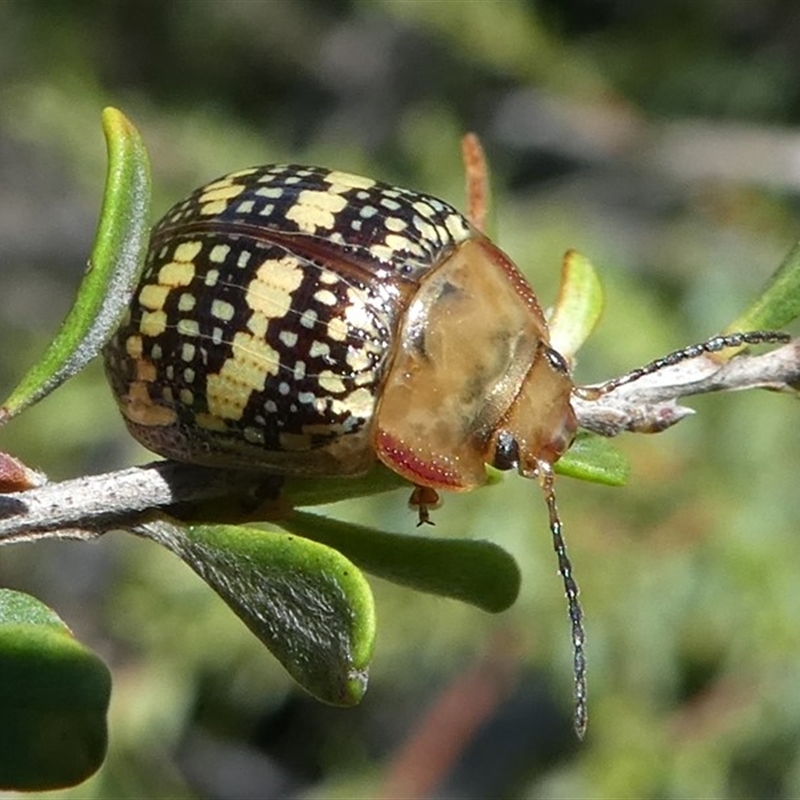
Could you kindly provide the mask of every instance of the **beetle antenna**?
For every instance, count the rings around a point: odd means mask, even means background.
[[[559,573],[562,579],[565,593],[567,599],[573,649],[573,668],[575,701],[573,723],[575,731],[579,739],[584,739],[588,720],[586,671],[584,615],[579,600],[579,588],[573,576],[573,572],[562,531],[562,524],[557,507],[554,489],[554,475],[551,463],[542,461],[538,463],[538,478],[545,496],[549,517],[549,525],[558,562]]]
[[[706,354],[715,353],[728,348],[754,344],[775,343],[784,343],[790,341],[791,335],[782,332],[768,331],[750,331],[715,336],[703,342],[687,346],[656,359],[628,373],[595,386],[580,387],[579,392],[588,399],[595,400],[622,386],[629,384],[643,377],[679,363]]]

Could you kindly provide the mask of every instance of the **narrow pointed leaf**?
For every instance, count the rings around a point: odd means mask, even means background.
[[[503,611],[514,603],[518,595],[520,584],[519,568],[512,556],[495,544],[485,541],[457,540],[385,533],[363,526],[354,525],[296,510],[276,523],[288,531],[328,545],[339,550],[365,571],[382,578],[417,590],[458,599],[490,612]]]
[[[630,466],[626,458],[606,439],[591,433],[580,432],[570,449],[554,466],[557,473],[584,480],[614,486],[621,486],[627,483],[630,471]]]
[[[724,332],[732,332],[754,330],[779,330],[800,316],[800,241],[790,251],[781,265],[771,277],[759,296],[744,313],[728,326]]]
[[[29,791],[61,788],[79,783],[96,771],[104,761],[107,738],[106,714],[110,697],[110,674],[102,660],[74,639],[69,630],[54,612],[34,598],[15,591],[0,588],[0,788]]]
[[[281,493],[291,507],[302,507],[326,504],[387,492],[406,487],[410,495],[413,487],[406,479],[381,464],[376,464],[366,475],[344,478],[287,477],[282,485]],[[503,473],[487,466],[487,483],[491,485],[503,481]]]
[[[602,313],[604,301],[602,287],[592,263],[586,258],[574,250],[570,250],[564,256],[559,294],[549,323],[551,346],[566,358],[572,360],[575,354],[594,329]]]
[[[108,168],[101,215],[89,263],[74,304],[41,360],[30,369],[0,409],[0,423],[5,422],[44,397],[81,369],[97,355],[117,325],[137,283],[146,252],[149,233],[150,179],[147,154],[138,132],[122,113],[112,107],[103,111],[103,125],[108,151]]]
[[[374,604],[370,588],[362,573],[338,551],[293,535],[234,525],[199,525],[185,526],[164,522],[155,522],[136,527],[135,532],[153,539],[174,552],[189,565],[217,592],[250,629],[270,650],[299,684],[318,699],[334,705],[352,705],[358,703],[366,690],[368,666],[372,655],[375,632]]]
[[[404,487],[412,488],[408,481],[381,464],[377,464],[367,474],[350,478],[329,478],[287,477],[282,488],[282,493],[292,507],[299,507],[333,503],[338,501],[376,494]]]

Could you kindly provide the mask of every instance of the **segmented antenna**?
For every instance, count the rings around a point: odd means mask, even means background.
[[[622,386],[633,382],[645,376],[687,360],[709,353],[714,353],[732,347],[739,347],[750,344],[785,343],[791,341],[791,335],[782,332],[768,331],[752,331],[718,335],[703,342],[687,346],[656,359],[626,374],[593,387],[580,387],[579,392],[588,399],[596,399]]]
[[[552,465],[547,462],[538,462],[538,478],[545,496],[549,517],[549,525],[553,539],[553,543],[568,605],[573,649],[573,668],[575,701],[573,723],[575,731],[579,739],[584,739],[588,721],[585,643],[585,630],[583,622],[583,612],[579,600],[579,590],[573,575],[572,567],[562,533],[562,524],[557,508],[554,487],[554,476]]]

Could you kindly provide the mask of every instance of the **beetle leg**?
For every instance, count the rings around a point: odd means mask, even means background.
[[[417,508],[419,520],[417,526],[418,527],[424,524],[435,525],[430,519],[429,512],[431,508],[435,508],[442,504],[438,493],[433,488],[416,484],[409,500],[409,505],[413,508]]]

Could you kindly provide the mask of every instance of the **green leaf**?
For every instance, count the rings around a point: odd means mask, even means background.
[[[79,783],[95,772],[104,761],[107,739],[106,715],[110,696],[111,679],[106,664],[73,638],[69,630],[54,612],[33,597],[5,589],[0,589],[0,788],[29,791],[61,788]]]
[[[225,601],[247,626],[269,649],[299,684],[318,699],[331,704],[347,706],[358,703],[365,692],[376,627],[374,605],[370,587],[361,572],[339,552],[323,545],[288,534],[234,525],[199,525],[183,526],[163,521],[135,527],[135,531],[164,545],[192,567]]]
[[[405,479],[379,462],[365,475],[350,477],[340,477],[325,478],[304,476],[300,477],[287,476],[282,486],[281,493],[291,507],[302,507],[326,504],[367,496],[403,488],[411,492],[414,487]],[[491,485],[503,481],[503,473],[487,465],[487,483]]]
[[[295,511],[275,522],[286,530],[336,548],[367,572],[390,581],[422,591],[458,599],[490,612],[500,612],[511,606],[517,598],[520,585],[520,571],[513,557],[497,545],[486,541],[457,540],[385,533],[371,528],[346,523],[305,512]]]
[[[748,309],[726,328],[723,333],[757,330],[779,330],[800,316],[800,241],[791,250],[781,265],[771,277],[761,294]]]
[[[584,480],[614,486],[626,485],[631,468],[626,458],[605,438],[586,432],[581,432],[577,436],[570,449],[554,466],[557,473]]]
[[[0,589],[0,625],[21,624],[46,625],[64,634],[71,635],[71,632],[56,612],[32,596],[19,592],[6,589]]]
[[[103,111],[103,124],[108,150],[108,167],[102,210],[89,263],[74,304],[41,360],[30,369],[0,409],[0,425],[44,397],[80,370],[100,352],[130,302],[145,258],[149,233],[150,199],[150,181],[148,157],[138,132],[122,113],[111,107]]]
[[[565,254],[562,264],[562,273],[558,297],[549,322],[551,346],[570,361],[594,329],[602,313],[604,302],[603,290],[595,269],[589,260],[574,250],[570,250]]]
[[[287,477],[281,491],[292,507],[310,506],[331,503],[384,492],[406,487],[411,491],[412,488],[408,481],[382,464],[376,464],[367,474],[353,477],[318,478],[310,477]]]

